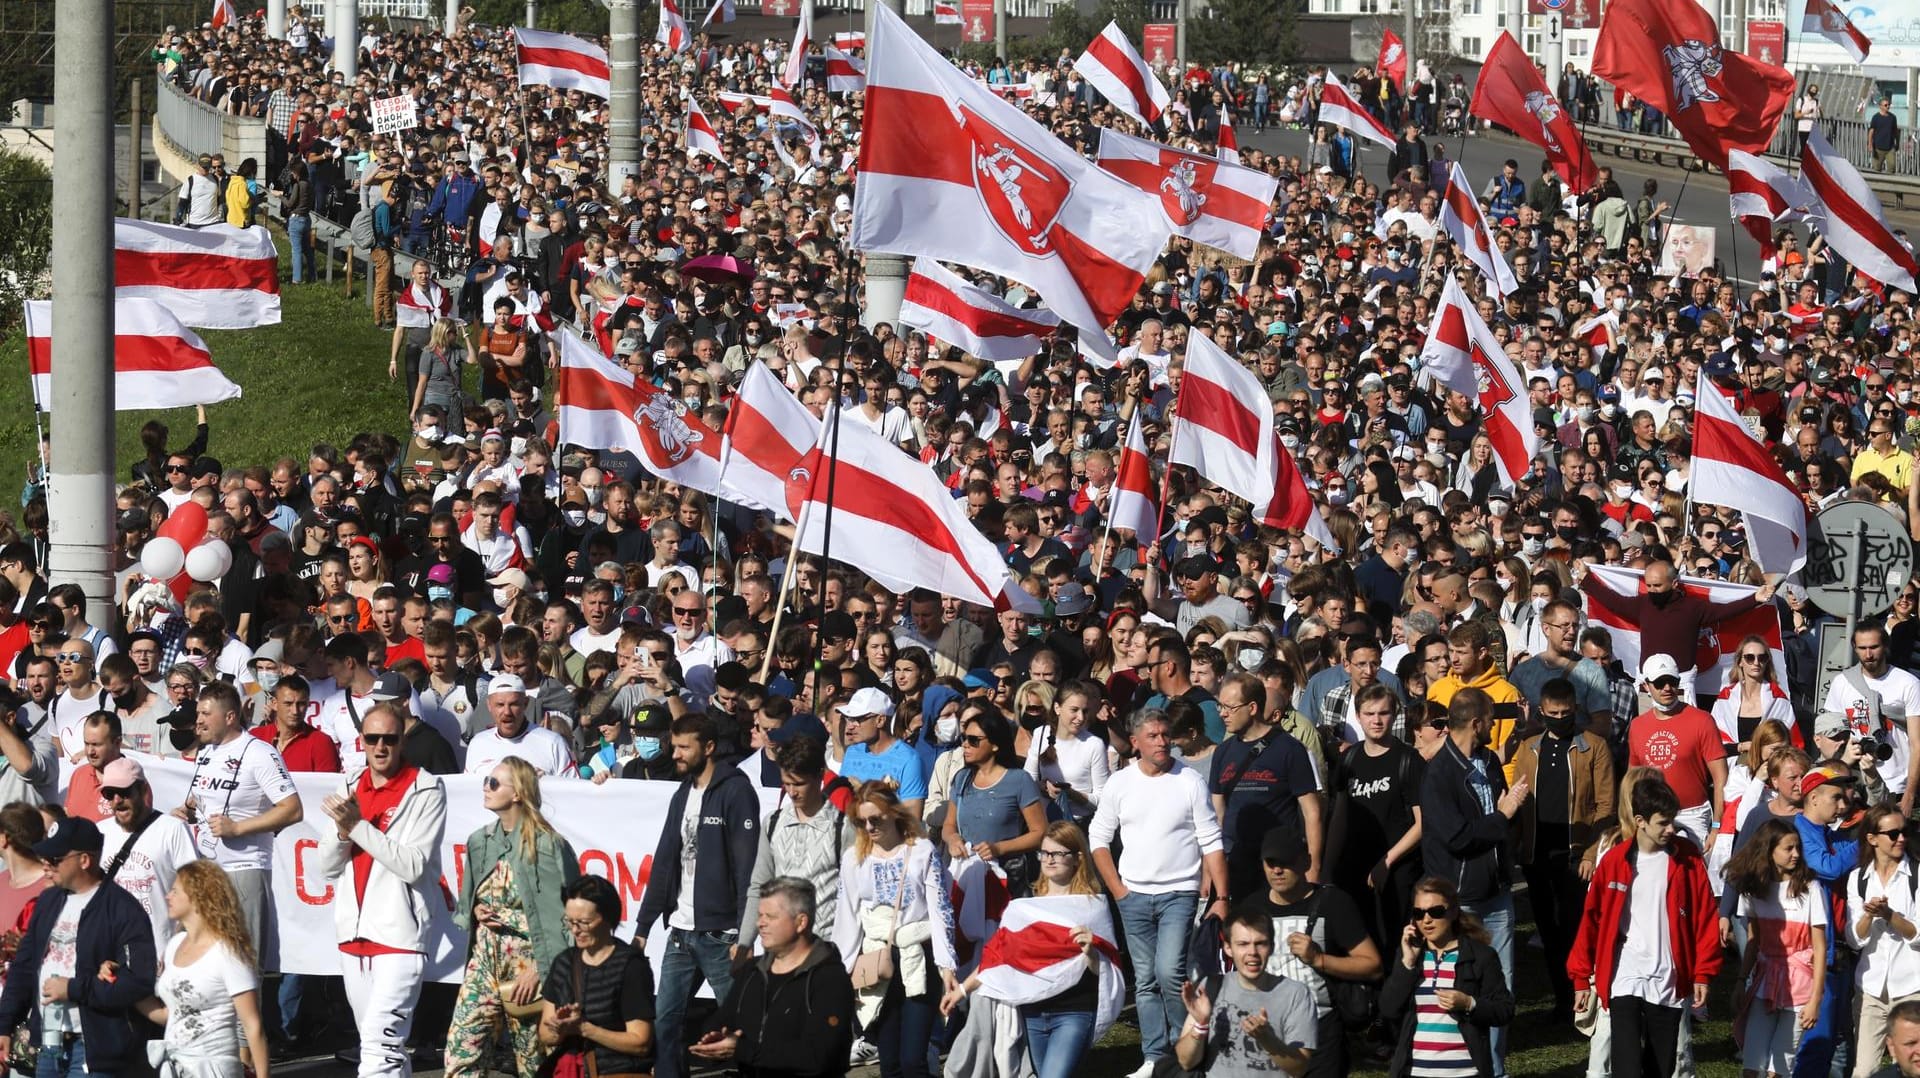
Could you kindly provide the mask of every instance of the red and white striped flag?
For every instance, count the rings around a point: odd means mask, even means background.
[[[750,112],[769,112],[772,102],[772,98],[745,93],[728,91],[719,91],[714,96],[725,112],[734,116],[744,109]]]
[[[686,126],[686,149],[690,158],[704,153],[725,164],[726,160],[717,132],[693,98],[689,96]]]
[[[202,328],[241,329],[281,323],[277,253],[270,233],[264,227],[237,228],[224,224],[197,229],[123,218],[116,218],[114,268],[117,298],[148,298],[160,302],[186,325]]]
[[[1420,365],[1442,385],[1476,402],[1485,417],[1483,429],[1492,443],[1494,459],[1508,487],[1529,471],[1538,445],[1526,386],[1496,339],[1453,277],[1448,275],[1420,357]]]
[[[928,466],[859,424],[829,417],[822,425],[820,439],[789,475],[787,501],[790,517],[798,522],[793,547],[806,553],[822,554],[828,523],[830,481],[834,558],[860,569],[891,590],[902,593],[923,587],[976,605],[1041,613],[1041,604],[1014,581],[996,546],[969,521],[965,509]]]
[[[1113,528],[1132,531],[1140,545],[1150,544],[1158,534],[1158,500],[1152,478],[1151,460],[1143,433],[1140,410],[1136,409],[1130,421],[1126,438],[1118,458],[1114,483],[1109,499],[1108,519]]]
[[[1617,313],[1609,309],[1588,319],[1575,328],[1573,336],[1587,345],[1593,358],[1598,360],[1615,346],[1620,327]]]
[[[790,473],[819,440],[821,423],[770,370],[758,361],[749,367],[729,410],[721,453],[721,481],[753,504],[771,510],[785,519],[788,511],[786,488]]]
[[[1116,22],[1112,21],[1089,45],[1073,66],[1091,85],[1117,109],[1150,128],[1171,104],[1171,98]]]
[[[241,397],[241,389],[217,368],[205,343],[161,303],[149,298],[117,297],[114,305],[116,410],[162,409],[214,403]],[[30,380],[36,408],[68,419],[56,406],[52,361],[53,302],[26,301],[25,314]]]
[[[999,927],[984,948],[977,974],[982,995],[1006,1004],[1021,1005],[1053,999],[1077,985],[1088,969],[1087,958],[1073,938],[1074,928],[1085,927],[1091,935],[1098,985],[1092,1037],[1096,1040],[1114,1023],[1123,1007],[1125,992],[1116,937],[1106,899],[1091,895],[1050,895],[1015,899],[1001,912]]]
[[[1805,219],[1807,207],[1816,203],[1815,196],[1803,180],[1794,177],[1765,158],[1742,150],[1729,150],[1725,174],[1729,187],[1730,208],[1733,219],[1747,230],[1761,246],[1764,258],[1774,255],[1773,224]]]
[[[1735,672],[1739,643],[1749,635],[1758,635],[1767,642],[1775,672],[1787,670],[1777,608],[1770,602],[1702,629],[1693,660],[1696,693],[1716,694],[1722,686],[1738,679]],[[1588,597],[1583,600],[1589,623],[1606,628],[1612,639],[1612,652],[1626,670],[1637,675],[1643,662],[1641,626]],[[1716,604],[1727,604],[1746,598],[1758,590],[1756,586],[1678,575],[1675,584],[1689,594]],[[1643,571],[1596,563],[1589,567],[1586,587],[1600,587],[1623,597],[1644,593]],[[1684,666],[1684,657],[1674,657]]]
[[[1460,163],[1456,160],[1450,165],[1450,179],[1446,186],[1440,216],[1443,227],[1456,247],[1479,271],[1490,293],[1497,298],[1503,298],[1519,288],[1512,271],[1494,242],[1488,224]]]
[[[554,393],[562,439],[580,447],[631,452],[652,475],[707,493],[738,500],[740,495],[726,490],[721,480],[720,437],[674,397],[614,363],[575,334],[562,331],[548,336],[560,359]]]
[[[864,52],[866,48],[866,34],[862,31],[841,31],[834,34],[832,38],[832,44],[843,51],[860,50]]]
[[[231,0],[214,0],[210,23],[211,27],[217,30],[238,22],[238,14]]]
[[[1798,571],[1806,561],[1808,527],[1806,506],[1767,447],[1756,439],[1726,396],[1707,377],[1703,367],[1698,377],[1689,481],[1694,501],[1737,509],[1742,513],[1750,554],[1767,574],[1788,574]]]
[[[934,25],[962,25],[963,21],[959,4],[951,0],[935,0],[933,8]]]
[[[898,321],[925,331],[931,336],[985,361],[996,362],[1021,360],[1038,352],[1046,338],[1059,327],[1059,318],[1050,311],[1020,309],[982,289],[973,286],[929,257],[916,258],[907,282]]]
[[[656,42],[667,46],[671,52],[678,53],[685,50],[691,43],[691,36],[686,19],[680,10],[676,0],[660,0],[660,9],[656,35]]]
[[[1357,136],[1374,142],[1390,150],[1397,144],[1392,132],[1365,110],[1338,79],[1329,71],[1324,80],[1317,121],[1334,125],[1348,130]]]
[[[1216,139],[1216,156],[1222,162],[1233,165],[1240,165],[1241,159],[1237,138],[1229,107],[1223,106],[1219,111]]]
[[[1310,493],[1291,451],[1279,443],[1276,435],[1275,456],[1277,467],[1275,485],[1267,501],[1254,507],[1252,517],[1261,524],[1291,532],[1301,532],[1331,551],[1340,552],[1340,545],[1331,532]]]
[[[865,62],[833,46],[826,46],[823,50],[826,61],[827,90],[836,93],[848,93],[862,91],[865,85]]]
[[[1271,402],[1257,375],[1225,353],[1203,334],[1190,335],[1179,387],[1169,463],[1193,466],[1202,477],[1257,506],[1272,499],[1278,467]]]
[[[436,320],[454,318],[454,297],[450,290],[431,279],[424,290],[410,281],[395,293],[397,327],[413,329],[430,329]]]
[[[544,85],[560,89],[575,89],[605,99],[610,99],[610,66],[606,51],[597,45],[572,35],[521,28],[514,28],[516,46],[519,86]]]
[[[1806,0],[1803,19],[1803,33],[1817,33],[1843,48],[1855,63],[1864,63],[1869,53],[1872,42],[1846,16],[1832,0]]]
[[[1890,232],[1879,199],[1851,163],[1832,149],[1816,124],[1801,152],[1802,175],[1817,200],[1818,229],[1828,244],[1858,272],[1875,281],[1913,295],[1917,293],[1916,282],[1920,270],[1914,255]]]
[[[790,89],[798,87],[805,75],[806,55],[811,45],[811,35],[813,14],[811,0],[802,0],[801,13],[798,20],[794,37],[782,71],[780,84]]]
[[[702,23],[702,30],[709,26],[730,23],[736,20],[737,16],[735,0],[717,0],[712,5]]]
[[[1258,171],[1102,128],[1095,163],[1156,201],[1176,234],[1249,260],[1255,257],[1277,187],[1277,178]]]
[[[925,43],[899,17],[883,6],[875,10],[851,244],[854,249],[947,259],[1024,282],[1063,320],[1083,329],[1103,329],[1133,298],[1171,231],[1156,201],[1099,169],[1019,109],[980,86]]]

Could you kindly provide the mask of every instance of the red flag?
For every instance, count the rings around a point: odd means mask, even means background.
[[[1847,51],[1855,63],[1864,63],[1872,43],[1846,16],[1832,0],[1806,0],[1803,21],[1803,33],[1809,32],[1818,33]]]
[[[1096,164],[1157,200],[1177,234],[1248,260],[1254,259],[1276,192],[1278,179],[1253,169],[1101,128]]]
[[[1700,4],[1655,0],[1613,0],[1607,6],[1593,54],[1592,72],[1658,107],[1701,158],[1724,170],[1729,149],[1762,153],[1769,144],[1796,88],[1794,77],[1784,69],[1723,48],[1715,21]]]
[[[241,329],[281,322],[277,254],[270,234],[261,226],[241,229],[223,224],[197,229],[124,218],[115,219],[115,295],[159,300],[185,324],[202,328]]]
[[[1807,507],[1765,445],[1752,434],[1731,403],[1708,378],[1703,367],[1697,384],[1692,463],[1689,480],[1695,501],[1735,508],[1742,513],[1751,555],[1765,572],[1790,574],[1799,570],[1807,560]]]
[[[1384,31],[1375,68],[1390,79],[1396,91],[1404,93],[1406,84],[1407,61],[1402,39],[1390,27]]]
[[[1469,105],[1470,114],[1506,126],[1518,136],[1544,149],[1561,179],[1576,193],[1586,192],[1595,181],[1596,168],[1573,119],[1551,91],[1543,76],[1509,33],[1501,31],[1484,62]]]
[[[521,86],[544,85],[560,89],[576,89],[606,99],[610,98],[610,66],[606,50],[584,39],[561,33],[515,28],[514,32],[517,52],[518,82]]]
[[[116,409],[132,410],[208,404],[240,397],[242,391],[217,368],[205,343],[160,303],[148,298],[120,297],[115,300],[113,313]],[[31,384],[37,408],[65,418],[69,413],[56,408],[52,366],[53,300],[25,303],[27,343]]]

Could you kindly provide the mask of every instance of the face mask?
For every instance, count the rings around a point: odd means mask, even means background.
[[[1612,421],[1618,415],[1618,406],[1612,403],[1607,403],[1601,407],[1600,412],[1601,416],[1608,421]]]
[[[1612,492],[1615,498],[1623,501],[1628,499],[1633,492],[1633,488],[1631,484],[1620,483],[1612,486]]]
[[[1523,537],[1521,548],[1525,556],[1531,558],[1539,556],[1545,550],[1545,540],[1538,537],[1527,536]]]
[[[958,738],[960,730],[960,719],[956,716],[942,716],[935,721],[934,734],[936,742],[943,744],[950,744]]]
[[[597,486],[588,487],[583,485],[582,490],[586,497],[590,506],[598,506],[601,502],[603,495],[604,488]]]
[[[568,526],[574,528],[580,528],[584,526],[588,515],[585,510],[573,509],[571,510],[563,510],[563,518]]]
[[[1613,298],[1611,302],[1612,307],[1615,312],[1624,312],[1627,306],[1627,298],[1623,296]]]
[[[1556,536],[1562,540],[1570,544],[1574,543],[1579,537],[1579,528],[1571,526],[1562,526],[1555,529]]]
[[[1177,760],[1184,760],[1184,751],[1180,746],[1175,745],[1170,748],[1170,753],[1173,758]]]
[[[1542,721],[1546,730],[1560,738],[1565,738],[1574,734],[1576,723],[1573,715],[1569,714],[1564,716],[1550,717],[1543,716]]]
[[[439,440],[440,436],[440,429],[437,425],[420,428],[417,435],[419,439],[425,442],[435,442]]]
[[[1575,407],[1576,420],[1582,423],[1590,423],[1594,418],[1596,410],[1593,406],[1585,405]]]
[[[1544,597],[1535,597],[1530,600],[1530,604],[1533,610],[1536,614],[1543,613],[1548,603],[1548,599]]]
[[[435,602],[451,598],[452,594],[450,588],[442,585],[428,586],[427,593],[430,602]]]
[[[507,608],[511,598],[507,589],[503,588],[494,588],[492,591],[492,598],[495,606],[503,610]]]
[[[1497,519],[1505,517],[1510,511],[1510,504],[1502,501],[1490,501],[1488,504],[1489,515]]]
[[[1678,591],[1670,589],[1659,593],[1649,592],[1648,596],[1655,606],[1663,608],[1672,604],[1680,596]]]
[[[761,335],[756,333],[746,333],[743,338],[745,344],[751,347],[757,347],[762,341]]]
[[[198,669],[204,670],[207,666],[208,658],[203,655],[182,655],[182,661]]]
[[[1350,494],[1346,487],[1331,489],[1326,492],[1327,499],[1330,505],[1337,506],[1345,505],[1349,500]]]
[[[1266,650],[1258,648],[1243,648],[1237,653],[1236,661],[1243,670],[1250,672],[1257,670],[1266,660]]]
[[[1900,404],[1905,405],[1910,403],[1913,395],[1911,389],[1901,389],[1895,395],[1897,400]]]
[[[1279,439],[1284,447],[1291,452],[1297,450],[1300,441],[1297,436],[1290,434],[1282,434]]]
[[[263,694],[271,694],[279,683],[281,675],[278,671],[268,670],[258,670],[256,674],[256,680]]]
[[[1665,714],[1674,714],[1683,709],[1685,705],[1684,694],[1678,694],[1670,704],[1663,705],[1655,701],[1654,705],[1655,709]]]
[[[1513,584],[1512,577],[1495,577],[1496,582],[1503,592],[1510,592]]]
[[[691,412],[698,412],[701,406],[701,398],[696,395],[689,395],[682,398],[683,405]]]
[[[639,757],[644,760],[653,760],[660,756],[663,746],[663,741],[659,737],[643,736],[634,738],[634,743]]]

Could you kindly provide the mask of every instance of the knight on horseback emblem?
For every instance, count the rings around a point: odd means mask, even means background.
[[[1662,54],[1669,68],[1673,86],[1674,112],[1682,111],[1697,103],[1721,101],[1720,95],[1708,84],[1708,79],[1722,72],[1722,47],[1716,42],[1704,42],[1694,39],[1687,39],[1678,45],[1667,45],[1662,48]]]

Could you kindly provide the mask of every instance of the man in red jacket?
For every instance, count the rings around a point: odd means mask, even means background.
[[[1574,1012],[1583,1012],[1596,991],[1612,1022],[1612,1078],[1673,1074],[1685,1008],[1702,1006],[1721,961],[1714,902],[1700,849],[1677,831],[1678,798],[1663,779],[1646,778],[1631,793],[1632,840],[1615,845],[1599,860],[1567,967],[1575,992]]]

